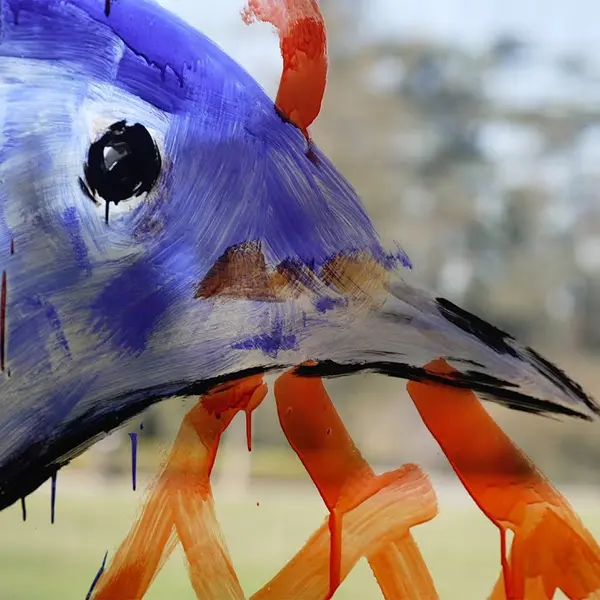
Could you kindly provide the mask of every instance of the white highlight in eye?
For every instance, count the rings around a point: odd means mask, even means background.
[[[104,135],[112,125],[118,122],[125,121],[130,125],[139,123],[147,129],[156,144],[162,159],[164,170],[165,162],[165,137],[170,125],[170,117],[143,100],[109,84],[93,82],[89,85],[87,98],[83,104],[81,110],[86,132],[86,145],[82,165],[87,159],[87,154],[90,145]],[[109,206],[109,213],[111,222],[132,212],[144,202],[148,194],[144,194]],[[104,156],[109,168],[113,167],[119,159],[127,153],[125,145],[122,150],[117,147],[105,149]],[[105,212],[105,203],[102,198],[96,197],[98,204],[95,208],[104,221]]]

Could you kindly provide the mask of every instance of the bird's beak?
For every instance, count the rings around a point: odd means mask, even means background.
[[[512,337],[448,301],[427,295],[398,278],[390,280],[390,273],[371,259],[337,256],[317,273],[289,263],[273,271],[272,277],[260,277],[247,266],[228,274],[219,268],[196,289],[196,297],[185,306],[175,308],[170,328],[160,332],[143,356],[122,357],[102,368],[102,377],[84,378],[61,399],[60,410],[43,397],[39,409],[27,398],[37,398],[29,381],[23,391],[14,387],[14,410],[0,425],[4,435],[0,457],[0,510],[30,493],[91,444],[159,400],[175,396],[199,396],[220,385],[255,374],[295,368],[298,375],[335,377],[362,371],[371,371],[408,380],[436,382],[477,392],[483,398],[531,413],[568,415],[588,419],[600,414],[600,407],[562,371],[531,349],[520,345]],[[429,371],[425,365],[440,357],[454,369],[447,375]],[[65,390],[64,381],[56,382],[57,389]]]
[[[447,300],[433,297],[401,280],[385,283],[385,291],[377,296],[380,300],[366,310],[363,318],[357,318],[345,329],[339,330],[329,345],[327,352],[313,354],[311,358],[318,361],[315,366],[300,366],[296,372],[309,376],[339,376],[363,370],[367,370],[408,380],[438,383],[477,392],[482,399],[500,403],[510,408],[536,414],[563,415],[589,420],[600,415],[600,406],[560,369],[531,348],[522,345],[509,334]],[[453,367],[452,375],[443,376],[430,371],[424,366],[440,357]]]

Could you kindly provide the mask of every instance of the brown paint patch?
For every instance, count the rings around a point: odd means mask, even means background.
[[[322,269],[321,274],[323,281],[343,295],[359,302],[371,302],[377,294],[384,290],[388,279],[388,274],[385,268],[379,264],[367,253],[360,253],[352,256],[338,255],[329,260]]]
[[[252,241],[228,248],[212,267],[197,288],[195,298],[204,299],[218,297],[268,301],[275,301],[275,296],[271,287],[265,259],[261,249],[260,242]]]
[[[303,296],[325,294],[328,288],[344,296],[360,302],[373,302],[376,295],[383,290],[387,281],[387,271],[366,253],[349,256],[340,254],[327,262],[318,275],[306,265],[298,261],[284,260],[273,269],[269,269],[259,241],[251,241],[229,248],[216,262],[198,286],[195,295],[196,299],[225,298],[275,302],[281,302]]]
[[[296,298],[304,294],[308,294],[316,292],[322,285],[313,271],[299,261],[285,260],[278,265],[271,277],[271,284],[276,294],[280,297],[287,299],[291,299]]]
[[[199,285],[194,298],[205,299],[216,297],[280,302],[298,297],[303,294],[313,291],[320,285],[314,272],[301,263],[290,260],[283,261],[273,270],[268,269],[259,241],[251,241],[229,248],[216,262]]]

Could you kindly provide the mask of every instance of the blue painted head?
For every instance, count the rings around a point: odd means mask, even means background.
[[[325,374],[369,368],[404,377],[424,376],[420,366],[437,355],[453,358],[463,377],[459,382],[510,403],[578,413],[575,404],[593,406],[583,393],[501,332],[477,329],[464,311],[430,298],[399,281],[390,285],[387,274],[403,259],[386,254],[354,191],[317,149],[311,159],[302,133],[279,116],[272,101],[252,78],[208,39],[153,3],[137,0],[118,0],[107,17],[103,0],[3,0],[0,42],[0,268],[2,272],[0,408],[0,509],[27,493],[93,441],[158,400],[176,395],[201,393],[223,379],[315,360]]]

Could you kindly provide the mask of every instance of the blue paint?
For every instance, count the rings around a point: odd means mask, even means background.
[[[334,255],[370,251],[385,268],[395,268],[403,259],[386,254],[354,190],[316,147],[317,165],[306,157],[306,139],[276,114],[272,101],[249,75],[203,35],[153,3],[142,0],[118,0],[106,18],[102,0],[6,0],[1,3],[3,26],[0,58],[29,59],[52,68],[52,76],[30,81],[18,71],[7,74],[0,165],[11,165],[0,176],[0,246],[6,248],[13,237],[18,240],[18,251],[7,266],[9,286],[7,352],[12,371],[10,385],[0,380],[0,435],[16,437],[0,448],[0,469],[15,465],[32,447],[37,449],[23,469],[38,472],[60,462],[59,455],[84,445],[79,433],[88,437],[115,427],[164,396],[174,394],[200,379],[236,372],[238,350],[261,350],[267,364],[282,351],[299,351],[300,341],[309,335],[310,321],[301,310],[284,324],[281,315],[269,311],[258,327],[241,328],[217,344],[206,326],[215,304],[193,299],[195,287],[229,246],[259,240],[270,269],[285,261],[317,271]],[[59,149],[83,150],[79,127],[71,119],[97,100],[91,81],[107,89],[132,94],[137,108],[139,99],[151,104],[166,122],[163,140],[165,172],[152,198],[106,227],[89,199],[71,197],[80,191],[75,180],[71,190]],[[193,348],[185,347],[178,332],[182,322],[194,329],[199,340]],[[156,365],[162,379],[146,386],[149,365]],[[335,308],[327,299],[317,300],[317,310],[324,312]],[[5,488],[17,489],[22,477],[12,476]],[[141,108],[140,122],[148,116]]]
[[[57,475],[56,471],[51,478],[51,524],[54,524],[55,520],[55,513],[56,495]]]
[[[91,306],[94,322],[93,331],[106,333],[109,343],[115,347],[133,353],[141,353],[145,348],[148,339],[172,302],[173,295],[161,280],[161,274],[144,260],[140,260],[127,267],[104,288],[97,298],[93,300]]]
[[[260,350],[269,357],[276,358],[280,351],[298,350],[299,346],[297,336],[293,334],[286,334],[283,330],[284,326],[281,318],[276,316],[273,325],[272,330],[268,333],[262,333],[251,337],[232,345],[234,349],[247,350]]]
[[[106,566],[108,551],[107,551],[104,556],[102,563],[95,576],[93,580],[89,590],[86,596],[85,600],[91,600],[93,592],[101,577],[104,572]]]
[[[88,275],[91,274],[92,266],[89,258],[87,246],[82,237],[81,223],[75,206],[67,208],[63,213],[63,221],[70,237],[76,264],[81,271]]]
[[[136,490],[137,480],[137,433],[133,432],[128,434],[131,442],[131,456],[132,478],[132,487],[134,491]]]
[[[72,359],[69,343],[63,331],[63,327],[61,321],[55,308],[49,301],[45,301],[44,304],[45,311],[44,312],[50,326],[55,336],[57,344],[61,347],[64,352],[64,354],[68,359]]]
[[[323,313],[346,305],[347,303],[346,299],[341,298],[319,297],[315,302],[315,307],[319,313]]]

